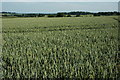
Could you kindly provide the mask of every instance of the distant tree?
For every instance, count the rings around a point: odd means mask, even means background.
[[[76,17],[80,17],[80,15],[76,15]]]
[[[64,17],[66,15],[63,13],[57,13],[57,16],[55,17]]]
[[[3,17],[7,17],[9,15],[5,14],[3,15],[1,16]]]
[[[25,14],[22,14],[22,17],[25,17]]]
[[[37,17],[37,14],[24,14],[24,17]]]
[[[67,17],[71,17],[70,13],[69,15],[68,13]]]
[[[20,14],[14,14],[14,16],[19,17],[24,17]]]
[[[49,14],[48,17],[55,17],[55,15]]]
[[[100,14],[96,13],[92,14],[95,16],[100,16]]]
[[[38,14],[38,17],[44,17],[46,15],[42,14]]]

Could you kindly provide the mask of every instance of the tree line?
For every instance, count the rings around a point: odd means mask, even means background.
[[[117,11],[111,12],[100,12],[96,13],[86,12],[82,12],[76,11],[78,12],[59,12],[55,14],[47,14],[43,13],[45,14],[41,13],[22,13],[8,12],[0,12],[2,13],[2,17],[46,17],[44,16],[51,17],[72,17],[72,16],[76,17],[80,17],[82,14],[82,16],[86,15],[99,16],[107,16],[116,15],[120,15],[120,12],[115,12]]]

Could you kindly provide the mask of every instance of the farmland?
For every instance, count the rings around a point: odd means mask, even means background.
[[[67,78],[81,78],[79,79],[86,78],[117,78],[118,70],[116,66],[117,66],[116,58],[118,41],[118,21],[114,19],[118,17],[114,16],[101,16],[99,17],[71,17],[47,18],[43,17],[39,18],[3,18],[2,21],[2,34],[3,38],[2,57],[2,61],[3,77],[6,78],[58,78],[62,77]]]

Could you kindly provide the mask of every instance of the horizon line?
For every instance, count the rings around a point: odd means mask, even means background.
[[[52,12],[21,12],[9,11],[1,11],[0,13],[5,12],[18,13],[63,13],[76,12],[88,12],[93,13],[106,12],[120,12],[118,11],[64,11]]]

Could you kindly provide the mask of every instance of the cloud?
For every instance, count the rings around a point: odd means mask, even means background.
[[[119,2],[119,0],[2,0],[2,2]]]

